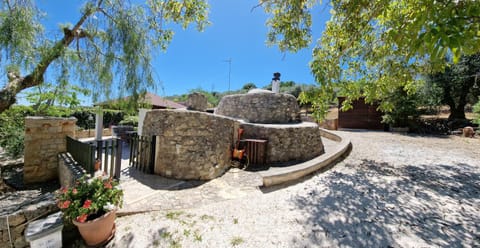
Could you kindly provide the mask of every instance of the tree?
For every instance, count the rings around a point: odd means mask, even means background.
[[[467,103],[474,104],[478,101],[480,94],[480,53],[473,55],[461,57],[460,61],[456,64],[451,63],[447,65],[444,72],[441,72],[430,75],[430,87],[438,87],[440,90],[440,97],[441,103],[446,104],[450,107],[450,113],[449,118],[450,120],[457,119],[465,119],[465,107]]]
[[[257,88],[255,84],[250,82],[251,83],[247,83],[243,85],[242,90],[249,91],[251,89],[253,89]]]
[[[74,24],[64,24],[58,31],[59,39],[55,39],[54,36],[45,34],[41,21],[43,13],[32,0],[2,0],[0,4],[0,50],[2,67],[7,67],[8,81],[0,92],[0,113],[15,103],[17,94],[23,90],[43,84],[45,74],[58,68],[67,69],[59,75],[68,74],[70,79],[75,79],[93,89],[94,101],[103,94],[108,94],[115,80],[120,86],[116,85],[120,90],[129,92],[133,95],[132,102],[136,102],[139,95],[154,84],[150,63],[153,52],[157,49],[166,49],[173,36],[170,23],[180,24],[184,29],[194,22],[200,31],[208,24],[208,4],[201,0],[149,0],[142,4],[119,0],[85,0],[80,17]],[[72,70],[76,73],[67,73]]]
[[[331,18],[326,27],[313,52],[313,59],[310,64],[312,72],[320,86],[314,94],[302,94],[303,101],[311,102],[317,112],[324,114],[337,88],[341,89],[347,98],[344,108],[348,108],[351,101],[364,96],[367,102],[381,100],[380,109],[389,111],[392,105],[387,99],[397,88],[403,88],[407,94],[413,94],[418,85],[418,76],[432,70],[442,70],[444,58],[451,55],[455,64],[462,55],[470,55],[480,51],[480,4],[475,0],[444,1],[428,0],[360,0],[356,1],[340,0],[331,0]],[[318,1],[310,0],[268,0],[260,2],[272,17],[267,23],[269,27],[268,39],[271,44],[275,44],[283,51],[296,51],[307,46],[311,38],[311,7]]]

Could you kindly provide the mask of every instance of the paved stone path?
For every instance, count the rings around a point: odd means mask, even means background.
[[[244,197],[253,192],[259,191],[262,184],[262,178],[258,172],[251,171],[234,168],[231,169],[221,177],[210,181],[189,181],[170,179],[156,175],[146,174],[128,166],[128,159],[122,160],[121,186],[124,190],[124,207],[117,213],[120,215],[157,210],[180,209],[195,207],[206,204],[237,198]],[[323,139],[325,150],[334,148],[337,143],[324,138]],[[124,153],[128,151],[128,147],[124,145]]]

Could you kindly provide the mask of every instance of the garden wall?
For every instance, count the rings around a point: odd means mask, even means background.
[[[57,154],[66,151],[66,136],[75,137],[76,118],[35,117],[26,117],[25,122],[25,138],[24,142],[25,146],[24,163],[24,183],[44,182],[57,179],[58,177],[58,167]]]
[[[20,191],[22,192],[7,193],[2,200],[11,202],[11,204],[0,209],[0,247],[13,247],[18,248],[27,247],[28,245],[25,239],[24,233],[29,223],[37,219],[42,218],[50,214],[58,211],[55,201],[54,195],[51,193],[40,195],[33,195],[27,191]]]
[[[89,130],[76,130],[75,137],[77,139],[88,138],[95,137],[95,129],[91,129]],[[109,128],[104,128],[102,131],[102,136],[112,136],[112,130]]]
[[[197,179],[206,180],[215,178],[223,174],[230,166],[230,150],[233,143],[236,121],[232,119],[203,112],[180,110],[153,110],[146,113],[144,124],[142,130],[142,135],[147,136],[157,136],[156,151],[156,158],[154,170],[155,174],[178,179]]]
[[[263,139],[268,140],[266,152],[266,164],[272,163],[297,162],[309,160],[324,153],[324,148],[321,137],[321,133],[317,124],[310,122],[301,122],[303,123],[289,124],[263,124],[243,123],[239,126],[244,129],[243,139]]]

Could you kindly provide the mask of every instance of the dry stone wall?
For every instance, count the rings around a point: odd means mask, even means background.
[[[3,206],[0,210],[0,247],[13,247],[18,248],[27,247],[28,243],[25,239],[24,233],[29,223],[37,219],[45,217],[46,215],[59,211],[55,203],[54,195],[52,193],[42,194],[37,194],[27,191],[20,191],[22,192],[8,193],[3,196],[2,200],[10,202],[9,206]]]
[[[264,123],[268,124],[273,123],[292,123],[299,122],[300,118],[300,110],[296,98],[289,94],[285,94],[266,92],[255,92],[255,93],[228,95],[223,97],[215,111],[215,114],[236,118],[252,123]]]
[[[223,174],[230,167],[230,150],[233,143],[234,130],[236,121],[232,119],[203,112],[180,110],[153,110],[146,113],[142,131],[142,135],[149,136],[157,136],[155,169],[155,173],[163,176],[180,179],[197,179],[206,180],[215,178]]]
[[[75,137],[75,125],[77,120],[74,118],[37,117],[36,117],[26,117],[25,122],[25,134],[24,175],[24,183],[46,182],[58,178],[58,165],[57,154],[66,151],[66,136]]]
[[[321,134],[317,124],[309,122],[302,122],[304,123],[292,124],[263,124],[243,123],[240,125],[244,130],[243,139],[263,139],[268,140],[266,152],[266,163],[270,164],[290,162],[299,162],[309,160],[324,153],[324,148],[321,137]]]
[[[78,139],[95,137],[95,129],[92,129],[88,130],[76,130],[75,138]],[[102,136],[112,136],[112,130],[109,128],[104,128],[102,131]]]
[[[208,103],[207,98],[206,96],[198,92],[195,92],[188,95],[188,98],[186,103],[187,107],[188,110],[192,110],[205,112],[206,111],[208,107]]]

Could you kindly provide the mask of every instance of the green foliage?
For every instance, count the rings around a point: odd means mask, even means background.
[[[476,103],[473,107],[473,111],[476,115],[476,119],[475,117],[474,122],[475,123],[480,125],[480,101]]]
[[[13,106],[8,110],[0,114],[0,146],[5,149],[6,153],[10,156],[14,158],[21,157],[19,156],[23,155],[24,149],[25,117],[33,114],[33,110],[29,107],[21,106]]]
[[[138,125],[138,116],[125,116],[123,120],[118,123],[121,125],[125,125],[137,127]]]
[[[118,187],[119,183],[111,178],[96,177],[91,179],[89,179],[85,176],[77,180],[74,187],[61,189],[56,192],[57,201],[57,205],[63,213],[63,218],[68,222],[74,221],[83,222],[92,220],[101,216],[108,212],[117,208],[122,207],[123,195],[123,190]]]
[[[92,89],[93,102],[102,99],[110,99],[110,92],[129,93],[131,102],[137,102],[138,97],[154,85],[154,80],[152,75],[151,60],[156,51],[165,50],[173,37],[172,29],[177,23],[184,28],[195,25],[198,30],[203,30],[208,23],[209,6],[206,0],[148,0],[144,3],[119,0],[84,0],[80,16],[75,24],[62,24],[56,33],[46,35],[40,19],[44,13],[36,8],[35,1],[27,0],[0,1],[0,53],[2,57],[0,69],[12,64],[20,69],[18,76],[9,78],[9,85],[0,91],[0,112],[15,102],[15,95],[24,89],[43,84],[45,73],[57,74],[57,82],[75,80],[81,83],[82,87]]]
[[[462,55],[469,55],[480,51],[480,24],[479,20],[480,6],[476,0],[453,1],[413,0],[392,1],[388,0],[361,0],[357,1],[337,0],[331,2],[331,18],[326,27],[313,52],[313,59],[310,64],[312,72],[320,86],[314,93],[303,95],[302,101],[312,104],[320,118],[326,112],[336,90],[340,89],[350,101],[364,96],[367,102],[380,101],[382,110],[387,110],[393,104],[388,102],[391,89],[403,88],[409,91],[416,88],[418,76],[426,72],[442,70],[445,57],[451,55],[456,63]],[[309,11],[311,6],[309,1],[274,0],[264,3],[267,12],[273,14],[268,23],[274,38],[269,36],[269,40],[279,45],[280,49],[295,51],[308,45],[307,41],[310,37]],[[292,27],[285,24],[293,21]],[[298,32],[300,23],[302,32]],[[347,108],[350,102],[346,101]]]
[[[78,108],[80,104],[80,101],[77,95],[89,95],[89,90],[73,85],[68,84],[67,80],[63,80],[57,86],[49,83],[45,83],[36,87],[34,92],[27,93],[27,99],[33,106],[36,115],[53,116],[68,116]]]
[[[19,72],[20,65],[23,68],[29,64],[33,58],[29,57],[35,50],[38,44],[37,42],[44,29],[39,22],[41,18],[41,13],[35,6],[34,1],[28,0],[23,1],[0,1],[0,44],[1,50],[5,51],[2,55],[5,60],[1,63],[8,62],[12,66],[16,67],[16,72]],[[6,70],[11,71],[11,67]]]
[[[393,91],[389,97],[384,100],[388,101],[391,106],[389,110],[382,116],[383,120],[382,122],[389,124],[394,127],[408,127],[410,123],[414,120],[419,116],[418,107],[420,99],[418,93],[410,93],[402,88],[398,88]]]
[[[71,115],[77,119],[76,125],[84,129],[90,129],[95,127],[96,108],[83,108],[74,112],[74,113]],[[124,118],[124,112],[116,110],[103,109],[103,121],[104,127],[108,127],[112,125],[118,125]]]
[[[244,90],[248,92],[249,90],[257,88],[255,84],[250,82],[250,83],[243,84],[245,85],[242,87],[242,90]]]
[[[267,36],[267,42],[271,45],[277,45],[281,51],[297,51],[308,46],[311,41],[311,32],[310,28],[312,24],[312,18],[309,10],[312,8],[317,1],[313,0],[270,0],[268,1],[260,1],[263,5],[266,13],[271,15],[270,20],[267,20],[267,25],[269,28]]]
[[[436,89],[439,91],[440,103],[449,105],[451,113],[448,119],[465,119],[465,113],[464,109],[467,104],[474,104],[478,101],[480,93],[480,53],[468,56],[462,56],[457,64],[452,63],[448,63],[444,71],[430,75],[429,80],[428,87]]]

